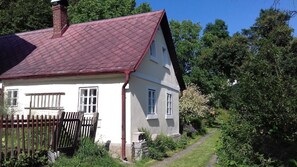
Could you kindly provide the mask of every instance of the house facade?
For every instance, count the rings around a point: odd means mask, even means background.
[[[185,88],[179,68],[165,11],[159,11],[93,22],[77,24],[69,26],[67,20],[61,18],[67,18],[67,8],[62,0],[53,4],[54,28],[4,36],[0,37],[0,76],[0,85],[3,92],[6,105],[15,112],[19,114],[43,114],[56,115],[59,111],[74,112],[83,111],[87,117],[95,112],[99,113],[98,127],[95,140],[104,142],[110,139],[111,143],[111,151],[121,154],[123,159],[131,156],[132,136],[141,128],[147,128],[154,136],[161,133],[172,136],[179,134],[179,121],[178,106],[179,92]]]

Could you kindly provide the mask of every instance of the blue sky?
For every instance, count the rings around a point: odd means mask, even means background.
[[[137,4],[144,2],[149,2],[154,11],[157,10],[165,9],[167,13],[167,17],[171,20],[172,19],[180,21],[185,20],[191,20],[194,22],[199,22],[203,29],[207,23],[214,22],[215,19],[221,19],[225,21],[228,26],[228,29],[231,35],[236,32],[240,32],[244,28],[248,28],[255,23],[255,20],[259,15],[260,10],[270,8],[273,4],[274,0],[136,0]],[[280,0],[280,3],[276,6],[280,9],[293,10],[297,10],[297,0]],[[297,15],[291,19],[290,24],[295,30],[294,35],[296,38],[297,34]]]

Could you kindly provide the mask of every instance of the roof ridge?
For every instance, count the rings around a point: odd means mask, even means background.
[[[141,16],[150,15],[157,13],[161,13],[165,12],[164,8],[163,10],[159,10],[150,12],[143,13],[131,15],[117,17],[115,18],[105,19],[93,21],[80,23],[69,25],[69,27],[74,27],[84,25],[90,25],[95,24],[99,22],[101,23],[113,21],[129,19],[133,19],[133,18]],[[7,38],[9,38],[17,36],[21,36],[32,35],[32,34],[46,32],[51,30],[54,28],[50,27],[52,28],[48,28],[36,30],[23,32],[11,34],[3,35],[1,36],[0,34],[0,39]]]
[[[128,19],[132,19],[136,17],[142,16],[155,14],[158,13],[164,13],[162,12],[166,13],[165,12],[164,8],[163,10],[158,10],[156,11],[143,13],[130,15],[117,17],[108,19],[104,19],[93,21],[78,23],[70,25],[69,27],[77,26],[86,25],[91,25],[99,23],[103,23],[113,21],[124,20]]]
[[[36,33],[40,33],[47,32],[53,29],[54,28],[47,28],[43,29],[35,30],[23,32],[11,34],[3,35],[0,36],[0,39],[13,37],[18,36],[22,36],[31,35]]]

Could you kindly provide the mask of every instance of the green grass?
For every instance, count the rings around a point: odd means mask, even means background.
[[[186,155],[182,157],[171,163],[168,167],[193,167],[191,166],[199,167],[203,167],[207,166],[208,163],[212,156],[215,152],[216,143],[220,135],[220,131],[217,129],[215,129],[209,138],[206,139],[204,143],[203,143],[198,147],[194,149],[193,150],[193,151]]]

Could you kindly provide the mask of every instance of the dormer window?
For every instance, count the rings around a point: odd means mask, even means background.
[[[149,52],[151,60],[157,61],[156,48],[155,40],[153,40],[150,46],[150,48]]]

